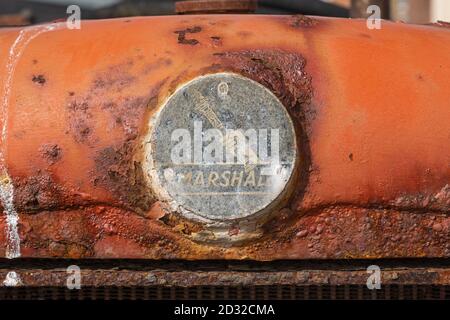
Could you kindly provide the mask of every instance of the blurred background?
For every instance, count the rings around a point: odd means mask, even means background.
[[[82,19],[96,19],[129,16],[164,15],[176,14],[175,0],[0,0],[0,26],[12,26],[33,24],[67,18],[66,10],[68,6],[74,4],[80,6]],[[255,13],[264,14],[299,14],[344,17],[365,17],[367,5],[378,4],[382,9],[383,18],[411,23],[427,23],[439,21],[450,21],[450,0],[259,0]],[[225,2],[230,0],[221,0],[218,2]]]

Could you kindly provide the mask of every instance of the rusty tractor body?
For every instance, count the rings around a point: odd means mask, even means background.
[[[230,260],[429,258],[450,258],[450,29],[438,25],[416,26],[384,21],[380,30],[368,30],[365,21],[296,16],[219,15],[193,16],[133,18],[82,22],[81,30],[68,30],[63,22],[2,30],[0,34],[1,88],[1,197],[4,214],[0,220],[0,255],[4,257],[51,258]],[[243,193],[228,201],[222,192],[189,204],[190,196],[166,195],[171,190],[165,183],[155,183],[151,170],[167,169],[155,155],[157,144],[159,133],[172,125],[160,121],[188,117],[200,105],[210,124],[217,129],[226,128],[216,119],[225,119],[214,99],[228,90],[235,102],[265,95],[264,101],[273,96],[273,107],[267,106],[268,127],[276,114],[287,113],[283,128],[292,128],[289,145],[282,146],[281,155],[293,166],[279,192],[240,215],[238,206],[233,216],[225,217],[228,205],[239,202]],[[204,94],[184,101],[182,91],[203,76],[225,75],[225,84],[218,80],[219,93]],[[245,205],[252,201],[251,191],[259,182],[248,177],[248,168],[243,163],[244,183],[249,179]],[[232,183],[230,179],[214,180],[214,175],[198,183],[210,183],[200,192]],[[248,81],[250,87],[233,97],[233,81]],[[249,105],[246,114],[252,122],[258,112]],[[172,118],[165,115],[172,103]],[[238,110],[230,116],[245,115]],[[184,105],[193,107],[184,113]]]

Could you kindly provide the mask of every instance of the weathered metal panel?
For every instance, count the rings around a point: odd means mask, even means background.
[[[337,286],[366,284],[368,273],[364,270],[349,270],[345,271],[327,270],[317,270],[252,272],[220,271],[177,271],[157,270],[153,271],[131,270],[115,270],[89,269],[82,271],[83,287],[143,287],[156,286],[185,287],[208,286],[268,286],[289,285],[293,286],[312,285],[325,286],[330,285]],[[450,277],[448,269],[436,268],[423,268],[414,270],[402,269],[395,269],[383,270],[382,286],[387,286],[395,284],[434,285],[449,285]],[[20,276],[20,282],[18,286],[25,285],[29,287],[64,287],[67,283],[67,271],[62,269],[42,270],[18,269],[17,272]],[[0,276],[6,278],[9,270],[0,269]]]
[[[2,198],[5,213],[0,220],[0,255],[8,257],[135,258],[170,259],[251,259],[261,260],[318,258],[449,257],[450,199],[450,29],[437,26],[413,26],[383,21],[381,30],[368,30],[364,20],[325,19],[296,16],[266,16],[212,15],[121,19],[104,21],[83,21],[81,30],[67,30],[64,22],[21,29],[7,29],[0,32],[0,60],[4,71],[0,73],[2,136],[1,144]],[[293,192],[280,207],[272,210],[270,217],[256,226],[258,236],[250,241],[211,243],[197,238],[209,230],[201,223],[186,219],[170,210],[155,194],[145,179],[143,138],[149,133],[152,118],[171,94],[180,86],[198,76],[220,72],[235,73],[258,82],[270,90],[285,105],[297,131],[299,164]],[[230,240],[243,232],[240,221],[228,228]]]

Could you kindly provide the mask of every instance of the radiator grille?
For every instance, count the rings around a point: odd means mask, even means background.
[[[409,300],[419,299],[450,300],[450,286],[408,285],[387,285],[378,290],[368,290],[364,285],[318,286],[259,286],[243,287],[221,286],[181,287],[164,287],[160,286],[140,287],[87,287],[80,290],[70,290],[60,287],[30,287],[0,288],[0,300],[133,300],[191,300],[204,299],[235,300],[239,299],[252,300]]]

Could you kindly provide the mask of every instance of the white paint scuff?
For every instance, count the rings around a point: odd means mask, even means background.
[[[17,212],[14,207],[14,188],[10,177],[8,173],[6,161],[6,150],[8,131],[8,113],[12,83],[16,67],[24,51],[32,40],[41,34],[56,29],[65,24],[58,24],[51,24],[41,25],[25,28],[21,30],[10,48],[7,61],[4,72],[5,76],[3,88],[0,112],[0,119],[2,123],[0,142],[0,200],[3,206],[4,213],[6,216],[6,251],[5,256],[10,259],[20,257],[20,239],[18,231],[18,225],[19,217]]]
[[[7,239],[6,248],[6,258],[10,259],[20,257],[20,238],[18,232],[18,223],[19,217],[17,212],[14,207],[13,200],[14,192],[14,188],[9,177],[4,175],[3,174],[0,184],[0,199],[2,203],[6,217],[6,241]]]

